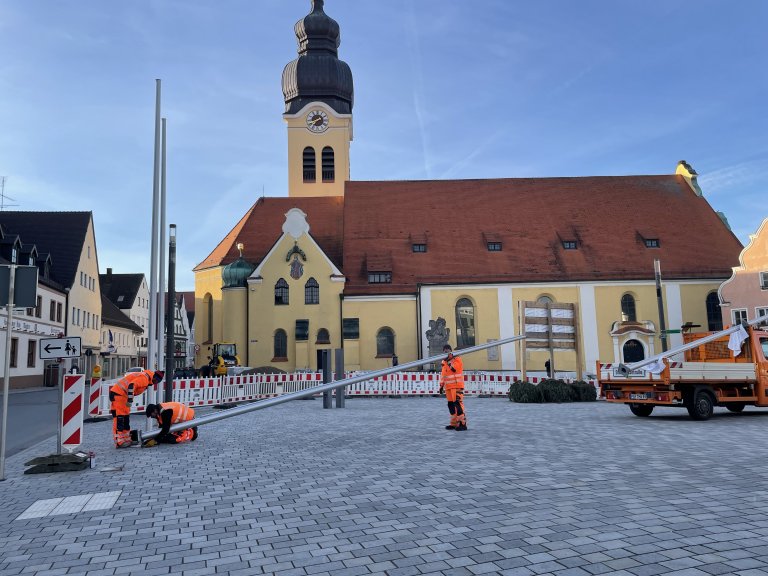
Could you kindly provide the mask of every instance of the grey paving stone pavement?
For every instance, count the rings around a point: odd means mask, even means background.
[[[153,575],[157,574],[383,575],[530,575],[695,576],[768,574],[768,412],[749,408],[740,416],[719,410],[709,422],[692,422],[683,410],[657,410],[651,418],[635,418],[625,407],[605,404],[520,405],[501,399],[468,398],[469,432],[446,431],[447,411],[442,398],[350,399],[345,409],[323,410],[321,400],[291,402],[200,427],[200,440],[184,445],[114,450],[109,421],[86,423],[84,448],[97,452],[97,468],[71,473],[23,475],[24,461],[55,451],[51,439],[8,459],[0,492],[0,575],[22,574]],[[112,509],[16,520],[36,500],[114,491],[123,490]],[[122,471],[103,471],[103,467],[123,465]]]

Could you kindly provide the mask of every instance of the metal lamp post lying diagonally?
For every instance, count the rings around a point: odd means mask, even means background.
[[[447,357],[446,353],[426,358],[371,372],[345,379],[323,384],[304,390],[295,392],[232,408],[215,414],[211,414],[171,426],[169,432],[178,432],[192,427],[210,423],[256,410],[263,409],[294,400],[310,397],[316,394],[336,389],[340,389],[353,384],[370,380],[377,377],[394,373],[439,361]],[[455,351],[453,356],[460,356],[524,339],[524,334],[483,344]],[[161,430],[155,430],[143,433],[139,432],[139,440],[142,441],[154,438],[160,434]]]
[[[764,315],[747,322],[744,322],[689,343],[661,353],[640,361],[626,365],[620,364],[618,368],[619,373],[626,376],[636,369],[655,363],[660,360],[674,356],[681,353],[698,347],[704,344],[734,333],[746,327],[758,325],[764,322],[768,321],[768,315]]]

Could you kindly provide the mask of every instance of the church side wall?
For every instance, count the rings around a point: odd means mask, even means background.
[[[196,315],[195,320],[196,324],[195,339],[196,344],[199,348],[195,356],[195,367],[199,368],[207,363],[209,354],[208,347],[213,343],[222,341],[223,337],[222,331],[223,319],[222,294],[222,267],[215,267],[195,272],[195,307]],[[213,309],[213,325],[209,327],[209,304],[205,296],[210,294],[210,304]]]
[[[394,334],[394,349],[400,364],[413,361],[418,359],[418,338],[416,322],[416,299],[412,297],[393,297],[385,299],[379,298],[345,299],[343,305],[343,317],[348,318],[359,318],[360,331],[358,340],[345,340],[345,369],[350,370],[375,370],[392,366],[392,358],[388,356],[377,357],[377,335],[382,328],[390,328]]]

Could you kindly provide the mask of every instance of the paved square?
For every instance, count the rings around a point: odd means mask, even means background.
[[[608,573],[614,576],[768,574],[768,412],[748,408],[741,416],[720,410],[710,422],[691,422],[684,410],[666,409],[644,419],[632,416],[626,407],[604,404],[520,405],[501,399],[468,399],[469,432],[444,431],[448,418],[443,398],[349,399],[346,409],[323,410],[321,400],[296,401],[201,427],[197,443],[121,451],[111,448],[111,422],[86,424],[84,449],[96,451],[99,468],[67,473],[23,476],[23,461],[52,452],[51,441],[10,458],[0,492],[0,574],[199,574],[358,575],[485,574],[583,576]],[[122,491],[112,508],[16,519],[36,501]],[[124,464],[123,471],[107,472],[100,468]]]

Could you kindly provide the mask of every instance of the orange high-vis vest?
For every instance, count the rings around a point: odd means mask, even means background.
[[[455,371],[451,370],[447,361],[445,360],[442,361],[441,381],[441,386],[445,389],[464,389],[463,363],[460,357],[454,357],[451,359],[451,363]]]
[[[160,404],[161,409],[161,413],[166,410],[171,409],[173,413],[172,416],[171,424],[175,424],[188,421],[194,419],[194,410],[190,407],[182,403],[176,402],[166,402]],[[159,421],[159,414],[158,419]]]
[[[118,395],[127,396],[129,404],[133,402],[133,397],[142,394],[152,383],[154,372],[146,370],[141,372],[132,372],[127,374],[111,387],[110,391]]]

